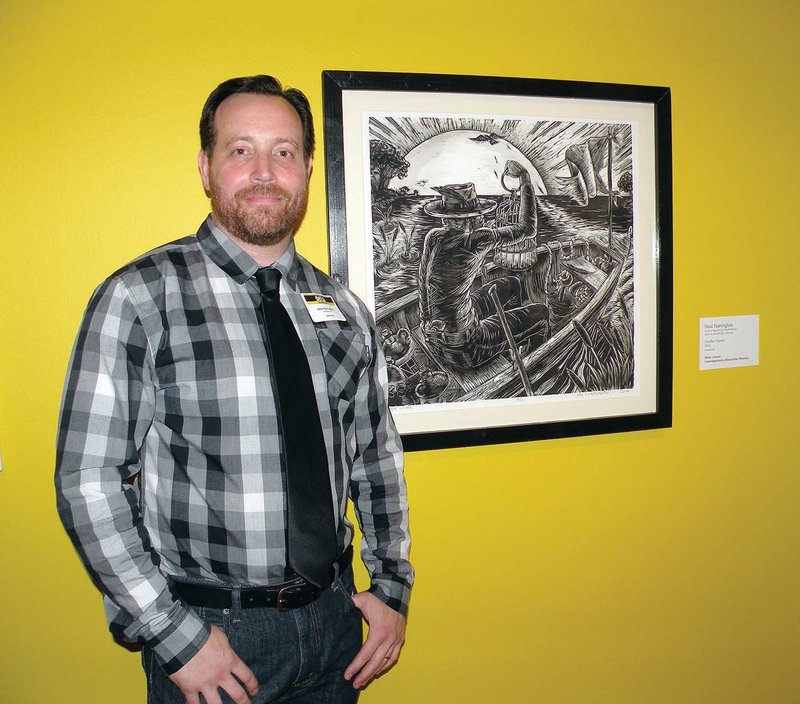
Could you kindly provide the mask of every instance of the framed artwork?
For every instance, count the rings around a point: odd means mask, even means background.
[[[399,73],[324,71],[322,76],[331,273],[361,297],[373,313],[387,359],[390,405],[407,451],[670,427],[672,400],[672,197],[670,92],[669,88],[535,79]]]

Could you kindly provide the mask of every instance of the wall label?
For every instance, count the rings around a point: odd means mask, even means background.
[[[701,370],[759,365],[759,315],[738,316],[701,318],[699,332],[699,365]]]

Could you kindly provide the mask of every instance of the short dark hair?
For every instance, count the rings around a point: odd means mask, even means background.
[[[274,95],[284,98],[296,111],[302,123],[304,156],[308,158],[314,154],[315,140],[313,119],[308,100],[300,90],[292,88],[284,89],[280,81],[270,75],[257,75],[253,76],[233,78],[225,81],[215,88],[207,99],[202,110],[199,126],[201,148],[209,157],[216,143],[216,133],[214,122],[216,112],[220,104],[229,96],[240,93],[249,94]]]

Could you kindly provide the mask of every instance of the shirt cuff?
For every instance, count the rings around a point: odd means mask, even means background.
[[[191,660],[205,644],[210,635],[210,626],[200,619],[193,610],[183,610],[184,617],[170,621],[169,625],[152,638],[147,640],[146,644],[153,652],[167,675],[175,673]]]
[[[388,606],[402,615],[407,618],[408,615],[411,587],[410,583],[400,580],[395,577],[380,576],[372,579],[369,591],[381,601]]]

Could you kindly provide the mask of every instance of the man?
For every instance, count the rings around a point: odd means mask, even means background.
[[[150,702],[204,702],[356,701],[359,689],[394,666],[402,647],[413,571],[408,561],[409,540],[401,445],[387,407],[385,362],[364,304],[297,254],[292,240],[305,212],[314,145],[313,122],[306,96],[266,75],[227,80],[211,93],[201,115],[198,166],[213,211],[197,232],[144,255],[108,278],[96,291],[86,311],[70,364],[59,427],[56,481],[59,513],[89,572],[103,593],[112,633],[141,644]],[[344,515],[349,491],[363,530],[362,556],[372,579],[369,590],[354,595],[349,545],[354,531]],[[368,638],[361,644],[361,617],[368,623]],[[310,401],[297,400],[305,383]]]
[[[520,217],[516,224],[493,228],[483,227],[485,217],[495,210],[496,202],[477,197],[473,183],[456,184],[434,187],[443,197],[424,206],[425,212],[443,219],[443,227],[429,230],[424,241],[419,273],[420,313],[423,333],[430,350],[444,362],[459,368],[473,368],[485,363],[508,349],[508,341],[497,308],[498,303],[504,310],[504,316],[516,344],[533,349],[545,340],[549,331],[547,306],[540,303],[524,303],[523,284],[517,276],[502,276],[476,288],[476,281],[481,275],[490,252],[499,244],[513,244],[536,231],[536,205],[530,174],[517,162],[508,160],[503,174],[520,179]]]

